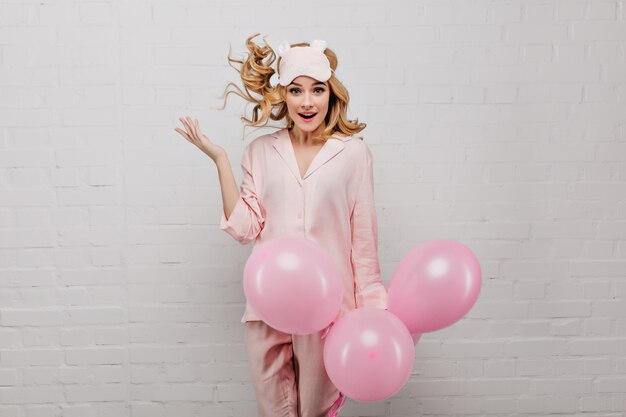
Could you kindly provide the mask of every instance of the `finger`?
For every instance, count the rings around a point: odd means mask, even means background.
[[[193,137],[194,136],[193,129],[189,120],[189,118],[187,115],[182,121],[184,124],[186,128],[188,134]]]
[[[191,139],[186,132],[185,132],[178,128],[174,129],[180,134],[187,140],[193,143]]]
[[[183,125],[187,130],[187,124],[186,120],[182,117],[179,117],[179,120]]]
[[[195,122],[190,117],[190,126],[192,130],[192,132],[195,138],[198,139],[199,137],[195,124]]]
[[[187,136],[187,133],[181,129],[179,128],[175,128],[174,130],[180,134],[184,136]]]
[[[187,131],[187,136],[188,134],[190,138],[195,144],[196,139],[193,127],[191,125],[188,117],[187,116],[183,122],[185,124]]]
[[[188,131],[191,131],[191,129],[189,125],[189,121],[188,121],[187,117],[183,118],[180,118],[181,121],[185,126]]]
[[[200,128],[198,119],[195,120],[196,131],[198,135],[198,136],[200,139],[203,135]]]

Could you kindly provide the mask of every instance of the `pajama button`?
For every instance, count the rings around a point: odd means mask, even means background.
[[[299,219],[303,218],[302,217],[301,213],[298,213],[297,218]]]

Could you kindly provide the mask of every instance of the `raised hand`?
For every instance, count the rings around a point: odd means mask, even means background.
[[[212,159],[216,163],[219,158],[227,157],[225,150],[220,146],[214,143],[205,135],[201,132],[198,120],[196,119],[193,120],[188,116],[178,118],[186,126],[186,131],[176,127],[175,130],[190,142],[196,146]]]

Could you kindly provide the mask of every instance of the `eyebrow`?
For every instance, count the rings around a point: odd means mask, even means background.
[[[326,84],[322,82],[318,81],[313,84],[314,85],[323,85],[325,86]],[[295,86],[299,86],[301,87],[302,85],[295,82],[290,83],[293,84],[297,85]]]

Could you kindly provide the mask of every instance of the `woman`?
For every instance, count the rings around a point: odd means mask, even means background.
[[[241,161],[244,177],[239,192],[225,151],[201,132],[197,120],[180,119],[188,130],[174,129],[207,154],[217,164],[224,208],[219,226],[243,245],[253,241],[256,245],[269,239],[289,235],[303,236],[318,243],[333,256],[342,272],[344,292],[342,307],[335,321],[351,310],[363,306],[386,309],[387,293],[381,281],[377,252],[378,234],[373,192],[373,161],[371,152],[362,138],[353,136],[365,128],[365,124],[347,119],[348,92],[335,76],[338,57],[320,40],[292,45],[284,41],[278,48],[280,56],[277,62],[279,81],[275,86],[269,83],[275,73],[271,65],[276,57],[270,45],[260,47],[251,41],[257,34],[246,40],[250,54],[245,61],[228,60],[241,64],[239,71],[246,93],[237,88],[236,94],[254,104],[253,120],[241,119],[256,126],[271,120],[285,120],[286,127],[256,138],[245,148]],[[310,335],[293,335],[280,332],[265,324],[247,304],[243,319],[249,361],[260,417],[318,417],[336,414],[346,399],[329,380],[323,361],[323,339],[328,329]],[[250,92],[256,93],[260,98],[251,97]]]

